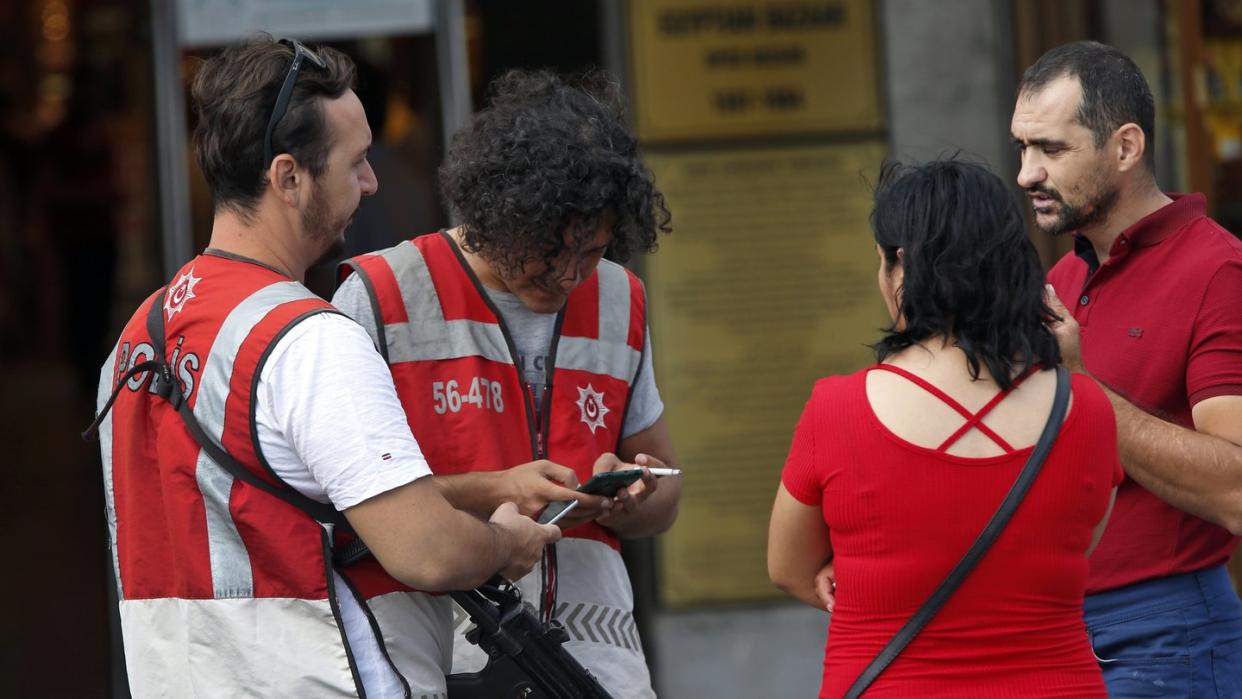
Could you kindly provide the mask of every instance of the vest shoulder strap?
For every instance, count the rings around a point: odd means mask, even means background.
[[[155,351],[153,386],[157,395],[170,402],[185,423],[191,435],[216,463],[227,471],[235,478],[286,502],[302,511],[319,522],[340,526],[352,531],[344,515],[329,504],[321,503],[311,499],[290,487],[279,487],[268,482],[243,465],[207,434],[184,399],[183,390],[166,358],[166,344],[164,319],[161,310],[167,290],[167,286],[155,298],[148,310],[146,322],[148,333]]]

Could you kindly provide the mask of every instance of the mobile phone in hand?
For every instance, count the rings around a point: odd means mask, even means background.
[[[623,488],[640,479],[642,475],[642,469],[635,468],[601,473],[595,475],[586,483],[581,485],[576,491],[585,494],[613,497]],[[554,523],[564,516],[578,504],[577,500],[550,503],[536,521],[543,524]]]
[[[561,519],[568,514],[580,503],[576,500],[549,503],[536,521],[541,524],[555,524]]]

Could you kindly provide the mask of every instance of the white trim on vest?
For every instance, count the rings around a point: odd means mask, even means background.
[[[108,545],[113,567],[118,599],[125,599],[120,575],[119,556],[117,546],[117,523],[113,477],[113,442],[112,435],[113,419],[110,410],[98,427],[98,437],[101,448],[103,483],[105,494],[105,514],[108,531]],[[102,366],[97,394],[97,412],[102,411],[112,393],[120,374],[116,369],[117,356],[120,349],[119,340]]]
[[[292,598],[205,599],[156,598],[120,602],[128,677],[133,697],[233,697],[241,695],[260,697],[356,697],[358,693],[329,600],[307,600]]]

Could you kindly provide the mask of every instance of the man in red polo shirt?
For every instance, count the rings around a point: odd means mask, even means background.
[[[1242,530],[1242,243],[1207,216],[1203,194],[1167,195],[1155,183],[1153,160],[1154,99],[1138,67],[1120,51],[1098,43],[1082,42],[1051,49],[1024,73],[1011,125],[1013,139],[1022,156],[1018,182],[1030,197],[1037,227],[1049,234],[1073,233],[1075,248],[1050,271],[1050,305],[1065,320],[1055,328],[1068,366],[1091,375],[1105,388],[1116,410],[1120,453],[1127,474],[1102,540],[1091,559],[1085,615],[1091,640],[1112,696],[1235,696],[1242,691],[1242,610],[1225,568]]]

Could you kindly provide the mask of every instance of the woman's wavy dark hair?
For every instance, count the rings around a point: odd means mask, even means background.
[[[566,248],[565,231],[573,248],[587,243],[606,220],[613,224],[613,237],[607,253],[608,258],[624,262],[634,251],[654,251],[657,233],[670,231],[670,214],[648,168],[639,160],[637,142],[624,123],[619,88],[602,73],[590,73],[570,84],[548,71],[514,71],[500,77],[490,85],[490,104],[454,135],[439,173],[442,191],[463,221],[463,245],[506,273],[514,273],[527,261],[540,260],[550,263]]]
[[[901,331],[895,322],[873,348],[879,361],[921,341],[938,336],[950,337],[967,357],[972,378],[979,378],[981,362],[1001,388],[1008,388],[1017,374],[1037,364],[1055,364],[1061,361],[1058,346],[1046,323],[1056,318],[1044,302],[1044,276],[1035,250],[1027,236],[1017,199],[999,178],[981,165],[954,157],[912,166],[890,163],[884,166],[876,193],[871,222],[876,241],[889,265],[903,264],[904,278],[899,297],[899,314],[906,322]],[[896,252],[904,251],[900,263]]]

